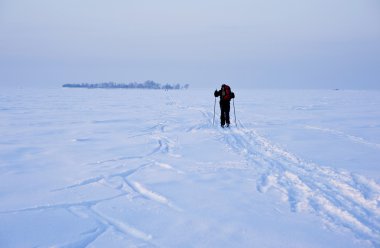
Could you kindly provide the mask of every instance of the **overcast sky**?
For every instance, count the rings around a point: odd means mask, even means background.
[[[0,0],[0,85],[39,85],[58,86],[65,83],[100,82],[106,81],[125,82],[152,80],[162,83],[188,83],[193,87],[214,87],[226,81],[233,87],[272,88],[380,88],[380,0],[261,0],[209,0],[180,1],[176,0],[29,0]]]

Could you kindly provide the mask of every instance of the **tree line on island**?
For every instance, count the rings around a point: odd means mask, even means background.
[[[189,88],[189,84],[182,85],[178,84],[171,84],[167,83],[162,85],[151,80],[148,80],[143,83],[139,83],[135,82],[131,83],[117,83],[113,82],[93,83],[69,84],[63,84],[62,87],[71,88],[86,88],[90,89],[101,88],[111,88],[132,89],[164,89],[166,90],[173,89],[177,90],[182,89],[187,89]]]

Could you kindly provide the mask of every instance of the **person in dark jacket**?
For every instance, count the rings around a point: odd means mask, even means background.
[[[220,96],[220,104],[221,114],[220,118],[221,122],[221,126],[224,127],[226,123],[228,128],[230,124],[230,114],[229,116],[230,108],[230,100],[233,98],[235,98],[235,94],[233,93],[228,85],[224,84],[222,84],[221,89],[218,91],[219,90],[215,90],[214,95],[216,97]]]

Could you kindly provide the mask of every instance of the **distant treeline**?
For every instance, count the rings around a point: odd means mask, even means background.
[[[63,84],[62,87],[73,88],[86,88],[90,89],[97,88],[112,88],[133,89],[177,89],[175,90],[182,89],[187,89],[189,88],[189,84],[182,85],[178,84],[169,84],[167,83],[162,85],[153,81],[149,80],[143,83],[139,83],[135,82],[131,83],[118,83],[112,82],[96,83],[92,83],[70,84]]]

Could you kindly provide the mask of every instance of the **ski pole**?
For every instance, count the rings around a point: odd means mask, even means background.
[[[234,102],[234,98],[232,99],[233,101],[234,114],[235,124],[237,128],[236,115]]]
[[[216,97],[214,97],[215,99],[214,104],[214,108],[213,121],[213,125],[214,127],[215,115],[215,111],[216,101]]]

